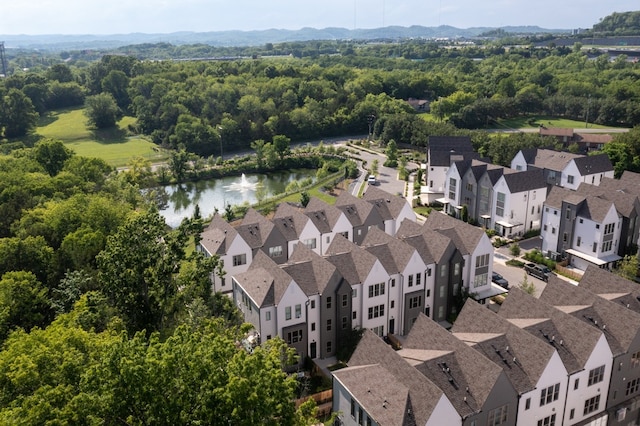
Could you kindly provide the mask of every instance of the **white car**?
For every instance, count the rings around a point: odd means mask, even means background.
[[[376,185],[377,183],[376,177],[374,175],[370,175],[367,180],[368,184],[371,185]]]

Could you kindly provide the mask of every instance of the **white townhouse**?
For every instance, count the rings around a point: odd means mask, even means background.
[[[568,373],[555,347],[543,341],[505,320],[485,307],[471,300],[467,300],[451,330],[453,335],[502,367],[514,386],[518,396],[517,422],[518,426],[536,426],[540,424],[563,424],[563,410],[567,393]],[[544,388],[544,403],[540,400]],[[547,403],[547,396],[552,400]]]
[[[568,377],[557,377],[555,384],[538,390],[539,397],[531,399],[531,406],[541,408],[551,403],[555,408],[557,413],[563,413],[563,420],[558,424],[575,425],[588,419],[598,421],[606,420],[606,406],[613,362],[613,353],[603,330],[596,329],[571,314],[574,307],[556,308],[527,294],[514,286],[498,312],[500,316],[556,349],[568,373]],[[566,401],[562,406],[559,402],[562,394],[566,394]]]
[[[320,250],[320,254],[325,255],[335,235],[340,234],[348,240],[353,242],[353,237],[352,232],[353,228],[345,213],[336,207],[325,202],[313,196],[304,210],[304,214],[312,221],[320,233],[320,237],[318,246]]]
[[[309,217],[300,212],[298,208],[288,203],[282,203],[278,205],[272,221],[287,241],[288,248],[287,253],[291,256],[297,244],[301,243],[308,248],[318,254],[322,254],[320,244],[321,235],[318,229]]]
[[[444,197],[446,175],[453,162],[468,159],[479,158],[479,155],[474,151],[469,137],[447,136],[430,136],[427,149],[427,159],[425,179],[426,179],[426,193],[429,203],[436,201],[442,202]]]
[[[213,271],[210,276],[213,292],[221,292],[227,294],[231,294],[233,289],[231,282],[231,277],[247,270],[253,259],[253,253],[251,248],[232,226],[216,213],[209,225],[201,235],[201,239],[196,249],[201,252],[210,257],[217,255],[221,260],[225,274],[220,277],[218,271]]]
[[[495,202],[492,206],[492,212],[493,226],[500,236],[511,237],[521,235],[533,229],[539,229],[543,204],[546,197],[546,185],[542,170],[530,170],[520,172],[504,174],[500,177],[494,186]]]
[[[621,258],[618,253],[622,224],[622,216],[618,212],[613,202],[598,197],[580,194],[555,186],[550,192],[544,206],[541,235],[543,253],[550,254],[554,257],[558,254],[569,255],[570,264],[579,269],[585,270],[590,263],[600,267],[608,267]]]

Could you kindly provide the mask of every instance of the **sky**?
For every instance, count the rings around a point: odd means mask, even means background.
[[[460,28],[535,25],[549,29],[590,28],[602,18],[614,12],[640,10],[638,0],[433,0],[169,0],[0,0],[0,34],[10,35],[77,34],[171,33],[181,31],[208,32],[208,31],[286,29],[341,27],[349,29],[377,28],[392,25],[408,27],[414,24],[429,27],[448,25]]]

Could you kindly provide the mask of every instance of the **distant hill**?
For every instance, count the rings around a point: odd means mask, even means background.
[[[304,28],[297,30],[274,29],[258,31],[181,32],[165,34],[149,34],[141,33],[102,35],[0,35],[0,41],[4,41],[7,48],[17,48],[59,50],[98,49],[114,48],[128,45],[146,43],[170,43],[175,45],[194,44],[199,43],[222,47],[237,46],[258,46],[267,43],[274,43],[317,40],[344,40],[348,39],[361,40],[421,38],[472,38],[495,29],[488,27],[479,27],[464,29],[447,26],[432,27],[414,26],[408,27],[391,26],[375,29],[366,29],[326,28],[322,29]],[[571,30],[559,29],[544,29],[536,26],[514,27],[500,27],[504,32],[512,34],[539,34],[543,33],[562,34],[569,33]]]

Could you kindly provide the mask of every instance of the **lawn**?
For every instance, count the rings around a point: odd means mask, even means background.
[[[493,128],[504,129],[538,128],[542,124],[547,127],[560,128],[574,128],[576,129],[585,128],[585,122],[567,119],[544,116],[525,116],[498,120],[498,124]],[[608,129],[609,127],[591,123],[589,123],[587,128],[600,129]]]
[[[77,154],[81,156],[101,158],[111,165],[116,167],[125,165],[134,157],[138,156],[146,158],[153,162],[161,161],[169,156],[152,143],[141,136],[127,136],[127,126],[135,122],[135,117],[125,117],[117,123],[117,128],[98,130],[89,129],[86,124],[87,120],[81,107],[75,109],[67,109],[51,112],[41,119],[36,130],[39,135],[50,138],[60,140]]]

